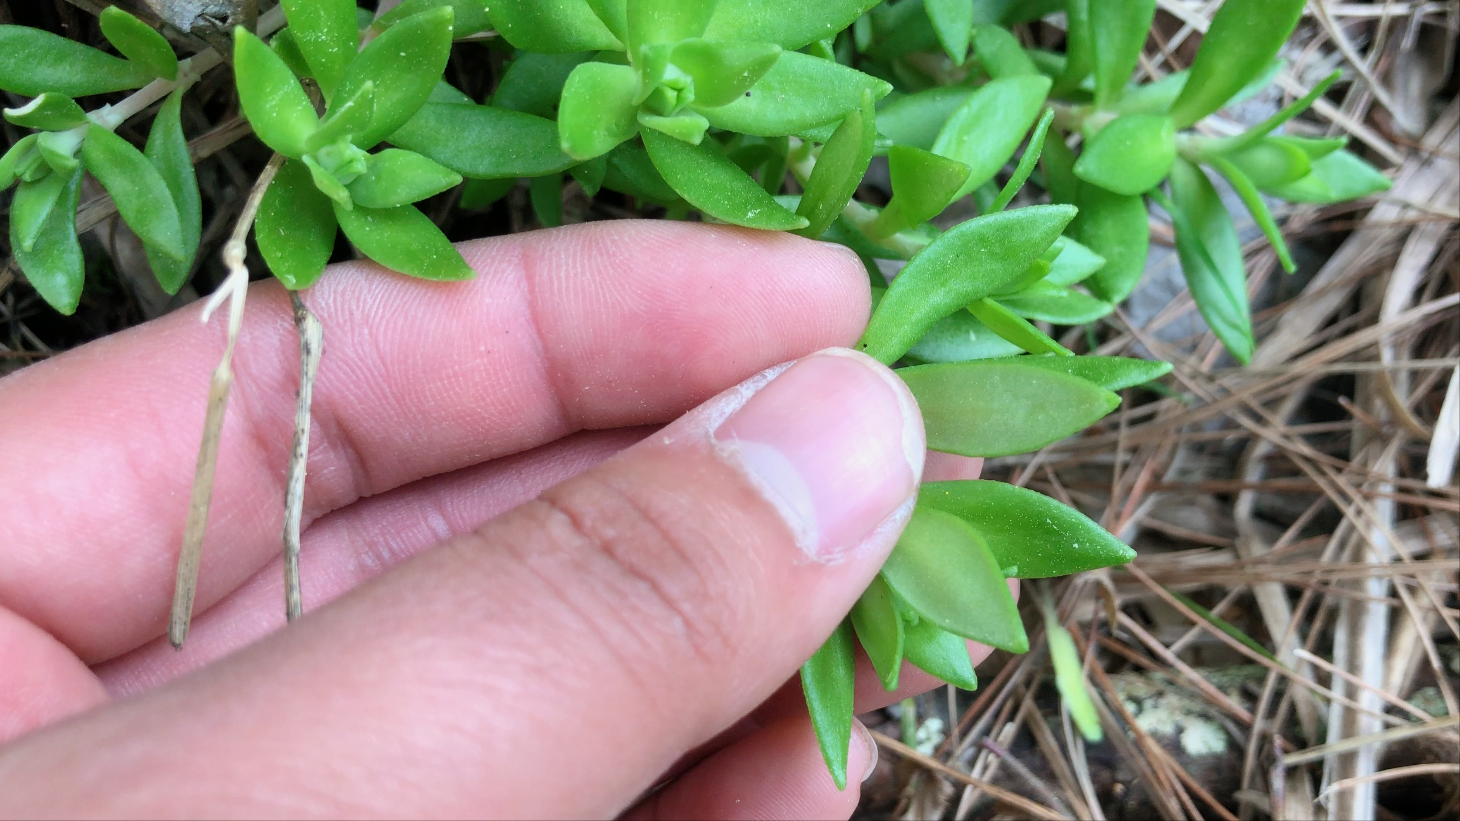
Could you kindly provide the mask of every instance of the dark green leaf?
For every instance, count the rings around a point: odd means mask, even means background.
[[[925,10],[946,53],[957,65],[962,65],[967,55],[974,18],[973,4],[967,0],[924,0]]]
[[[995,212],[1003,210],[1014,198],[1030,177],[1042,153],[1048,130],[1054,118],[1054,111],[1048,108],[1041,117],[1013,174],[988,209],[987,212]]]
[[[525,51],[545,54],[604,50],[621,51],[626,47],[600,20],[585,0],[492,0],[488,8],[488,13],[498,32],[512,45]]]
[[[592,57],[592,52],[549,54],[521,53],[508,67],[490,101],[493,106],[522,112],[555,120],[565,84],[575,68]]]
[[[1211,157],[1210,163],[1231,185],[1248,210],[1254,221],[1259,227],[1272,245],[1285,272],[1294,274],[1296,267],[1281,231],[1253,182],[1235,165],[1222,157]]]
[[[516,179],[507,179],[475,180],[466,180],[458,205],[462,210],[477,210],[489,207],[504,198],[516,185]]]
[[[1083,184],[1073,173],[1073,167],[1076,160],[1074,153],[1067,144],[1065,135],[1057,131],[1054,139],[1047,139],[1041,157],[1041,162],[1044,175],[1044,183],[1054,203],[1078,204],[1080,190]]]
[[[1056,371],[1084,379],[1110,391],[1117,391],[1145,384],[1170,372],[1172,368],[1170,363],[1159,361],[1117,357],[1093,356],[1064,357],[1060,356],[1019,356],[1003,358],[995,361],[1009,362]]]
[[[641,46],[665,43],[670,44],[703,35],[717,4],[715,0],[633,0],[627,4],[626,15],[629,55],[637,57]]]
[[[240,104],[246,117],[257,135],[266,145],[284,156],[297,159],[306,152],[306,142],[319,126],[315,110],[294,74],[279,56],[259,39],[242,27],[236,27],[235,33],[234,63]]]
[[[56,93],[47,93],[39,96],[23,107],[4,109],[4,116],[6,120],[20,127],[49,131],[64,131],[88,123],[86,113],[73,99],[65,95]]]
[[[1178,127],[1187,127],[1217,110],[1252,80],[1263,72],[1296,26],[1306,0],[1225,0],[1214,16],[1191,67],[1191,77],[1170,112]]]
[[[263,198],[254,229],[258,247],[270,269],[285,287],[291,290],[301,290],[312,285],[323,271],[333,251],[338,225],[331,202],[314,184],[309,170],[301,161],[289,160],[282,165]]]
[[[1066,0],[1066,58],[1064,68],[1055,84],[1055,94],[1062,96],[1080,87],[1094,68],[1094,51],[1091,30],[1091,19],[1090,0]]]
[[[980,534],[958,517],[919,504],[881,573],[891,587],[921,618],[950,633],[1015,653],[1028,652],[1028,643],[1016,606],[999,566]]]
[[[355,145],[368,149],[401,129],[426,103],[441,77],[451,50],[453,11],[449,6],[411,16],[393,26],[375,39],[348,65],[336,93],[338,100],[350,100],[366,82],[374,83],[375,114],[370,126],[355,137]]]
[[[949,117],[967,101],[973,90],[967,87],[937,87],[899,98],[891,102],[878,112],[877,127],[880,132],[898,145],[930,150]]]
[[[109,5],[99,16],[99,25],[104,36],[121,54],[135,64],[142,66],[155,76],[170,81],[177,80],[178,60],[170,45],[164,37],[149,25],[118,7]]]
[[[573,167],[569,171],[588,197],[596,196],[603,186],[604,181],[607,174],[608,162],[606,157],[600,157]]]
[[[818,0],[814,2],[787,3],[782,0],[720,0],[704,35],[709,39],[776,43],[786,49],[799,49],[817,40],[832,38],[881,0]]]
[[[356,57],[359,39],[354,0],[281,0],[294,40],[327,98],[332,98],[344,75],[348,65]]]
[[[876,133],[876,115],[870,91],[865,96],[862,111],[852,111],[827,142],[807,183],[797,213],[811,223],[799,231],[804,237],[819,238],[842,211],[851,199],[866,172],[872,156]]]
[[[621,145],[607,155],[608,162],[603,187],[638,198],[661,204],[671,204],[681,199],[656,169],[646,150],[630,145]]]
[[[674,46],[670,62],[694,78],[695,106],[708,108],[726,105],[741,97],[759,81],[776,63],[781,51],[779,46],[766,43],[718,42],[701,39],[691,39]]]
[[[347,237],[364,255],[389,269],[421,279],[448,281],[472,279],[475,273],[434,223],[414,206],[406,205],[388,209],[374,209],[362,207],[346,210],[335,204],[335,215]]]
[[[356,88],[350,99],[338,100],[329,114],[319,127],[305,142],[306,150],[313,152],[343,140],[348,140],[368,129],[375,116],[374,84],[368,81]]]
[[[155,277],[167,293],[176,294],[186,280],[197,254],[202,228],[201,199],[192,160],[181,124],[181,103],[183,91],[174,92],[163,105],[154,121],[143,153],[156,169],[164,182],[177,208],[184,257],[176,259],[147,247],[146,252]]]
[[[1276,197],[1293,202],[1328,204],[1357,199],[1387,190],[1391,187],[1392,181],[1360,158],[1345,150],[1339,150],[1314,160],[1308,176],[1288,184],[1271,188],[1268,192]]]
[[[581,161],[605,154],[619,144],[633,137],[639,129],[635,99],[640,89],[640,75],[631,67],[598,62],[589,62],[578,66],[570,75],[564,87],[558,123],[562,150],[570,156]]]
[[[969,305],[968,310],[994,332],[1027,352],[1036,354],[1051,353],[1073,357],[1073,353],[1025,319],[991,298],[983,298]]]
[[[1200,168],[1179,160],[1171,175],[1172,200],[1167,201],[1158,194],[1156,198],[1169,212],[1173,222],[1177,250],[1189,289],[1203,317],[1234,357],[1244,364],[1250,360],[1254,345],[1241,247],[1233,222],[1218,193]]]
[[[876,576],[852,609],[850,617],[858,638],[885,689],[892,692],[897,689],[903,654],[904,637],[902,620],[897,611],[891,590],[881,576]]]
[[[1095,85],[1095,105],[1103,109],[1119,98],[1137,65],[1155,14],[1157,0],[1089,0]]]
[[[47,303],[64,315],[72,315],[78,306],[85,279],[85,264],[75,225],[75,217],[83,173],[78,169],[63,181],[60,191],[30,248],[26,248],[17,235],[16,204],[12,204],[11,225],[11,249],[16,262],[31,284]]]
[[[668,183],[680,196],[707,215],[732,224],[769,230],[793,230],[806,227],[808,220],[783,208],[748,175],[726,158],[715,141],[709,138],[697,147],[656,132],[648,131],[643,136],[650,158]]]
[[[1092,139],[1074,166],[1074,173],[1083,180],[1118,194],[1134,196],[1158,185],[1167,175],[1176,157],[1175,126],[1171,118],[1161,115],[1125,115],[1109,123]]]
[[[875,101],[885,96],[892,90],[888,83],[837,63],[785,50],[771,68],[748,93],[728,105],[700,110],[715,127],[744,134],[760,136],[778,136],[799,134],[815,127],[841,120],[851,111],[860,108],[864,91],[870,90]]]
[[[1083,293],[1045,282],[1039,282],[1015,294],[998,297],[998,301],[1006,308],[1026,319],[1047,322],[1059,325],[1081,325],[1094,322],[1108,315],[1114,310],[1114,306]]]
[[[12,244],[16,250],[31,251],[67,189],[73,175],[66,176],[56,173],[52,173],[34,182],[21,182],[16,191],[10,208],[11,236]]]
[[[887,151],[893,198],[866,230],[868,237],[879,239],[920,224],[937,216],[951,203],[969,176],[970,169],[962,163],[912,146],[895,145]]]
[[[1105,266],[1106,260],[1085,246],[1068,237],[1064,237],[1063,249],[1052,264],[1050,272],[1043,281],[1052,285],[1070,286],[1084,281]]]
[[[1076,213],[1071,206],[1047,205],[991,214],[962,223],[943,234],[914,257],[897,278],[872,317],[859,348],[885,364],[897,361],[939,320],[989,294],[1022,273],[1051,246]]]
[[[1032,452],[1076,433],[1102,418],[1119,404],[1120,397],[1085,380],[1054,371],[1018,363],[982,361],[918,366],[897,371],[915,395],[923,414],[929,448],[967,456],[1003,456]]]
[[[1200,616],[1225,633],[1242,643],[1250,649],[1262,656],[1274,662],[1279,661],[1270,650],[1247,634],[1187,596],[1171,588],[1166,588],[1166,591]]]
[[[801,682],[811,718],[825,762],[838,789],[845,789],[851,729],[854,713],[855,679],[855,646],[852,626],[849,620],[843,620],[827,640],[801,668]]]
[[[489,106],[428,102],[403,128],[391,136],[390,141],[396,146],[417,152],[469,178],[484,179],[534,177],[563,171],[577,163],[560,149],[558,124],[536,116]]]
[[[966,690],[977,690],[977,679],[967,645],[963,638],[943,630],[913,613],[912,618],[904,622],[904,655],[910,663],[944,681]]]
[[[1039,116],[1051,83],[1043,76],[1026,75],[994,80],[979,89],[951,116],[934,143],[933,152],[969,165],[971,172],[961,191],[961,196],[990,181],[1011,157]]]
[[[1092,293],[1108,302],[1119,304],[1133,291],[1143,272],[1149,247],[1149,221],[1145,204],[1141,197],[1116,194],[1089,184],[1080,186],[1078,197],[1079,214],[1070,231],[1075,239],[1106,260],[1106,264],[1086,282]]]
[[[1034,491],[995,481],[971,480],[923,484],[917,505],[956,516],[980,533],[1001,567],[1017,566],[1018,578],[1043,578],[1065,575],[1126,563],[1135,558],[1135,552],[1080,512]]]
[[[156,76],[142,65],[115,57],[97,49],[39,29],[12,25],[0,25],[0,88],[30,98],[48,92],[64,94],[73,98],[143,87]]]
[[[190,250],[185,248],[178,210],[166,182],[146,156],[122,138],[103,128],[91,125],[81,149],[86,168],[111,195],[122,218],[144,242],[160,253],[182,260],[190,256]]]
[[[454,37],[458,39],[490,29],[492,24],[487,12],[486,0],[406,0],[373,22],[372,26],[378,33],[415,14],[441,6],[451,6],[455,11]]]
[[[353,202],[368,208],[390,208],[420,201],[457,186],[462,182],[462,177],[457,173],[419,154],[399,149],[386,149],[370,157],[367,172],[348,185]]]
[[[993,78],[998,79],[1023,75],[1038,75],[1038,70],[1012,33],[998,25],[981,25],[975,31],[973,37],[973,46],[975,54],[986,70]]]
[[[313,74],[291,30],[286,28],[277,33],[269,43],[270,47],[299,78],[313,78]]]

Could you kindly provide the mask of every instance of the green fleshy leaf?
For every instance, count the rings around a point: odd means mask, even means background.
[[[1089,0],[1091,24],[1090,32],[1094,66],[1095,92],[1095,103],[1098,108],[1106,108],[1120,97],[1137,65],[1155,15],[1156,0]]]
[[[924,7],[944,50],[955,64],[962,65],[967,55],[974,19],[974,5],[966,0],[924,0]]]
[[[852,112],[827,142],[809,179],[796,212],[811,223],[799,231],[804,237],[819,238],[843,210],[851,199],[866,172],[872,156],[876,134],[876,114],[870,91],[864,95],[863,110]]]
[[[975,31],[973,37],[973,46],[975,54],[992,78],[999,79],[1024,75],[1038,75],[1039,71],[1012,33],[998,25],[981,25]]]
[[[34,182],[22,182],[17,188],[10,208],[11,238],[14,249],[28,252],[33,250],[40,236],[70,183],[72,175],[52,173]]]
[[[477,210],[487,208],[504,198],[516,186],[516,179],[506,179],[476,180],[466,180],[458,205],[462,210]]]
[[[1034,261],[1024,273],[994,291],[992,297],[1001,298],[1021,292],[1045,280],[1052,269],[1053,262],[1060,256],[1069,240],[1062,236],[1055,241],[1040,258]]]
[[[1066,137],[1057,131],[1054,139],[1047,139],[1041,157],[1041,164],[1044,176],[1044,184],[1050,195],[1053,202],[1067,204],[1078,204],[1080,190],[1084,185],[1073,172],[1076,157],[1066,142]]]
[[[1111,110],[1120,114],[1166,114],[1182,92],[1189,78],[1189,71],[1183,70],[1166,75],[1158,80],[1126,89],[1122,97],[1111,106]]]
[[[977,690],[978,683],[967,644],[963,638],[946,631],[914,614],[912,619],[904,621],[904,655],[910,663],[948,683],[965,690]]]
[[[354,0],[281,0],[294,40],[326,97],[332,99],[345,74],[347,66],[356,58],[359,39]]]
[[[1145,384],[1170,372],[1172,368],[1170,363],[1160,361],[1118,357],[1088,356],[1067,357],[1059,356],[1016,356],[994,360],[1000,362],[1009,362],[1056,371],[1080,378],[1093,383],[1109,391],[1117,391]]]
[[[274,276],[289,290],[301,290],[314,284],[327,265],[334,248],[338,225],[331,201],[315,187],[310,171],[302,161],[288,160],[282,165],[264,196],[254,227],[258,247]]]
[[[68,177],[80,165],[77,156],[84,139],[85,131],[68,131],[66,132],[43,132],[38,135],[35,145],[44,163],[56,173]]]
[[[799,49],[815,41],[830,38],[846,28],[881,0],[818,0],[814,2],[788,3],[783,0],[720,0],[705,32],[706,39],[775,43],[788,50]]]
[[[154,121],[143,153],[157,170],[168,190],[178,211],[184,255],[179,259],[145,248],[152,270],[159,283],[168,294],[176,294],[186,281],[198,252],[202,228],[201,199],[193,164],[181,123],[181,103],[183,90],[173,92],[163,105]]]
[[[177,80],[178,60],[171,46],[164,37],[149,25],[118,7],[110,6],[103,10],[98,19],[101,30],[106,39],[125,57],[133,63],[144,67],[155,76],[170,81]]]
[[[625,144],[606,155],[608,160],[603,187],[640,199],[664,205],[680,202],[680,197],[659,172],[651,160],[647,151],[639,147]]]
[[[641,126],[653,129],[693,145],[698,145],[703,140],[708,127],[708,121],[702,116],[690,111],[667,117],[649,114],[641,110],[637,118]]]
[[[1265,70],[1294,29],[1302,13],[1306,0],[1225,0],[1214,16],[1191,67],[1191,77],[1170,111],[1177,127],[1186,128],[1217,110]]]
[[[861,107],[863,93],[870,90],[875,100],[880,100],[892,90],[890,84],[840,64],[791,51],[784,51],[771,68],[747,94],[726,105],[714,108],[696,108],[717,128],[744,134],[769,137],[800,134],[816,127],[842,120],[851,111]]]
[[[628,42],[627,0],[587,0],[588,5],[603,24],[608,28],[615,38],[624,43]]]
[[[86,168],[111,195],[122,218],[144,242],[156,251],[179,260],[186,260],[191,254],[185,247],[178,209],[166,182],[147,157],[124,139],[103,128],[91,125],[81,149],[81,155]]]
[[[1083,180],[1118,194],[1134,196],[1158,185],[1167,175],[1176,157],[1175,126],[1171,118],[1161,115],[1125,115],[1109,123],[1090,142],[1074,166],[1074,173]]]
[[[641,87],[639,74],[631,67],[598,62],[589,62],[578,66],[571,74],[564,87],[558,124],[562,151],[577,160],[588,160],[606,153],[635,135],[639,129],[635,99]]]
[[[459,281],[473,278],[475,273],[436,225],[414,206],[406,205],[388,209],[374,209],[362,207],[346,210],[334,204],[334,212],[340,226],[352,243],[366,256],[387,268],[417,278],[440,281]]]
[[[671,187],[688,202],[711,217],[733,224],[768,230],[793,230],[806,227],[809,221],[783,208],[748,175],[724,156],[717,142],[708,138],[698,147],[652,131],[645,131],[643,136],[650,158]]]
[[[84,44],[38,29],[24,26],[0,25],[0,84],[0,89],[31,98],[49,92],[63,94],[74,98],[140,88],[158,76],[143,65],[118,58]]]
[[[47,93],[39,96],[23,107],[4,109],[4,116],[6,120],[20,127],[49,131],[65,131],[88,123],[85,111],[71,98],[63,94]]]
[[[559,129],[556,123],[536,116],[494,107],[469,104],[427,103],[405,126],[390,137],[390,143],[423,155],[469,178],[484,179],[535,177],[565,171],[577,162],[562,151],[559,144]]]
[[[1021,349],[999,336],[966,310],[959,310],[952,315],[934,324],[904,356],[908,361],[924,364],[971,361],[1009,356],[1019,353]]]
[[[488,7],[488,13],[494,26],[507,42],[521,50],[546,54],[604,50],[623,51],[625,46],[600,20],[586,0],[493,0]]]
[[[1048,130],[1054,118],[1054,111],[1048,108],[1041,117],[1030,137],[1025,151],[1009,180],[986,211],[991,213],[1003,210],[1014,198],[1030,177],[1042,153]]]
[[[531,204],[539,222],[545,227],[560,227],[563,223],[563,184],[562,175],[554,175],[537,178],[530,181],[529,191]]]
[[[1017,654],[1027,652],[1028,642],[1015,603],[1007,587],[999,565],[979,533],[956,516],[919,505],[881,572],[888,584],[918,616],[945,631]]]
[[[897,689],[903,656],[904,636],[902,621],[895,606],[892,591],[881,577],[877,575],[852,609],[850,617],[858,638],[885,689],[890,692]]]
[[[878,111],[877,129],[897,145],[930,150],[950,116],[966,102],[973,92],[969,87],[937,87],[898,98]]]
[[[1213,141],[1210,150],[1214,153],[1231,154],[1251,145],[1308,109],[1343,75],[1337,69],[1301,98],[1288,105],[1258,125],[1237,136]]]
[[[1064,69],[1055,82],[1054,91],[1057,96],[1062,96],[1081,87],[1094,68],[1094,49],[1091,28],[1091,17],[1090,0],[1068,0],[1066,7],[1066,37]]]
[[[1391,180],[1354,154],[1344,149],[1313,160],[1310,175],[1291,183],[1270,188],[1267,192],[1276,197],[1293,202],[1320,204],[1328,204],[1357,199],[1388,190],[1392,184]]]
[[[901,272],[872,316],[859,348],[883,363],[894,362],[911,348],[937,321],[984,297],[1020,275],[1052,245],[1076,213],[1071,206],[1047,205],[990,214],[962,223],[942,235],[916,255]]]
[[[369,158],[367,172],[348,185],[353,202],[368,208],[391,208],[420,201],[453,188],[463,182],[461,175],[419,154],[399,149],[385,149]]]
[[[1086,684],[1082,663],[1071,635],[1059,621],[1051,606],[1047,604],[1044,608],[1045,614],[1046,640],[1055,672],[1056,686],[1064,704],[1081,735],[1090,743],[1097,743],[1103,739],[1103,733],[1097,712]]]
[[[1224,157],[1237,168],[1258,188],[1269,189],[1288,184],[1307,176],[1312,171],[1312,161],[1308,152],[1298,145],[1280,138],[1265,138]],[[1340,148],[1343,140],[1338,140]]]
[[[1172,198],[1168,200],[1158,192],[1153,196],[1171,215],[1178,254],[1188,286],[1200,312],[1219,339],[1240,362],[1247,364],[1255,347],[1241,246],[1232,219],[1215,188],[1199,168],[1179,159],[1171,175]]]
[[[569,171],[588,197],[596,196],[603,186],[604,181],[607,175],[608,162],[606,157],[600,157],[573,167]]]
[[[1166,591],[1196,613],[1210,622],[1215,627],[1237,640],[1258,654],[1274,662],[1278,662],[1277,658],[1273,653],[1260,643],[1234,625],[1218,616],[1189,597],[1171,588],[1166,588]]]
[[[1052,353],[1062,356],[1073,356],[1073,353],[1018,314],[991,298],[985,298],[976,301],[968,306],[968,310],[989,328],[1024,351],[1035,354]]]
[[[1001,482],[982,480],[967,480],[923,484],[917,505],[956,516],[981,534],[1000,567],[1017,566],[1017,578],[1043,578],[1066,575],[1127,563],[1135,558],[1135,552],[1082,513],[1040,493]],[[1053,359],[1049,357],[1021,357],[1020,360]]]
[[[338,101],[316,131],[305,140],[305,148],[312,153],[342,140],[349,140],[362,133],[369,128],[374,119],[375,113],[374,83],[367,81],[354,90],[350,98]]]
[[[1014,294],[998,297],[998,302],[1011,311],[1026,319],[1068,326],[1082,325],[1097,321],[1113,312],[1115,306],[1083,293],[1044,282],[1038,282]]]
[[[270,148],[288,158],[299,159],[305,152],[308,138],[317,130],[319,123],[314,109],[295,75],[282,58],[255,36],[242,27],[236,27],[235,32],[234,64],[241,107],[256,135]]]
[[[443,73],[451,50],[453,35],[453,9],[447,6],[415,15],[398,23],[376,38],[348,65],[335,95],[341,100],[353,99],[366,82],[373,84],[375,114],[370,126],[354,137],[357,147],[368,149],[400,130],[428,101]]]
[[[406,0],[373,22],[370,27],[378,33],[413,15],[442,6],[451,6],[455,12],[454,37],[458,39],[490,29],[492,24],[487,11],[486,0]]]
[[[1255,222],[1269,240],[1285,272],[1294,274],[1296,267],[1280,228],[1254,184],[1243,172],[1232,163],[1221,157],[1212,157],[1209,163],[1229,182],[1242,201]]]
[[[1265,141],[1292,147],[1303,152],[1311,162],[1320,159],[1344,148],[1348,142],[1347,137],[1322,138],[1303,138],[1288,136],[1267,137]]]
[[[919,225],[941,213],[953,200],[969,176],[970,169],[963,163],[911,146],[894,145],[887,153],[893,197],[888,204],[866,230],[868,237],[879,239]]]
[[[1015,152],[1039,116],[1050,87],[1050,80],[1041,76],[1018,76],[992,81],[975,92],[948,120],[934,144],[933,152],[968,165],[972,172],[958,195],[963,196],[990,181]]]
[[[311,173],[312,180],[317,189],[333,201],[337,206],[346,210],[351,210],[354,206],[353,198],[349,190],[341,180],[320,164],[314,155],[305,155],[302,160]]]
[[[1107,261],[1105,265],[1085,282],[1095,296],[1113,304],[1119,304],[1134,290],[1144,270],[1150,242],[1149,220],[1145,204],[1141,197],[1116,194],[1098,186],[1085,184],[1080,187],[1078,196],[1079,216],[1071,227],[1071,236]]]
[[[626,5],[626,17],[629,55],[636,57],[641,46],[678,42],[703,35],[717,4],[716,0],[634,0]]]
[[[24,174],[28,174],[34,167],[43,163],[36,148],[38,135],[32,134],[23,137],[0,156],[0,192],[6,190]]]
[[[592,52],[576,52],[560,54],[539,54],[528,52],[521,54],[509,65],[491,100],[492,106],[522,112],[550,119],[556,119],[565,84],[573,70],[593,57]]]
[[[297,41],[289,27],[279,31],[269,42],[270,47],[298,77],[303,78],[313,79],[313,73]]]
[[[801,668],[801,682],[811,718],[826,765],[838,789],[845,789],[846,784],[851,728],[854,715],[855,679],[855,643],[850,620],[843,620],[823,645]]]
[[[1075,434],[1102,418],[1119,404],[1120,397],[1080,378],[1018,363],[984,361],[917,366],[896,371],[913,392],[924,415],[928,448],[966,456],[1005,456],[1031,452]]]
[[[1050,273],[1042,280],[1048,284],[1066,287],[1083,282],[1105,266],[1106,261],[1103,257],[1081,244],[1068,237],[1063,237],[1063,244],[1061,252],[1052,263]]]
[[[11,247],[16,262],[30,283],[46,302],[59,312],[68,316],[74,314],[81,296],[85,279],[85,263],[76,230],[75,219],[83,173],[78,169],[67,178],[62,179],[59,194],[54,200],[30,247],[26,247],[17,234],[16,214],[19,207],[19,192],[11,212]]]
[[[756,84],[776,63],[782,50],[778,45],[766,43],[718,42],[701,39],[690,39],[675,45],[669,61],[694,79],[695,105],[701,108],[711,108],[726,105],[740,98]]]

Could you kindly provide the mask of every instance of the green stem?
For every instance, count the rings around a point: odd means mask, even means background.
[[[916,702],[914,698],[905,698],[900,703],[902,741],[906,746],[916,748],[916,735],[918,724]]]

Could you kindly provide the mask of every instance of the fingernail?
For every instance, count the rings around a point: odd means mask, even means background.
[[[867,752],[867,761],[861,781],[865,783],[873,774],[878,763],[880,754],[878,746],[868,730],[861,722],[854,719],[853,723],[854,735],[860,738]]]
[[[911,501],[922,471],[925,447],[921,418],[906,386],[888,369],[861,353],[833,348],[798,361],[765,384],[714,431],[713,438],[720,453],[740,468],[784,517],[806,554],[817,561],[833,561],[853,550]]]

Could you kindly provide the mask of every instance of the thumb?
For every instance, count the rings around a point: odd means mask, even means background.
[[[684,752],[710,739],[771,695],[824,640],[877,572],[910,513],[923,464],[924,438],[915,403],[899,379],[868,356],[833,349],[755,377],[623,453],[463,537],[423,554],[281,633],[198,676],[16,745],[0,756],[0,789],[34,790],[46,773],[67,772],[108,797],[108,812],[142,815],[206,811],[220,795],[241,815],[328,813],[535,816],[612,816],[623,810]],[[62,792],[45,796],[49,813],[78,795]],[[229,781],[240,772],[250,774],[247,789]],[[109,750],[104,761],[83,751]]]

